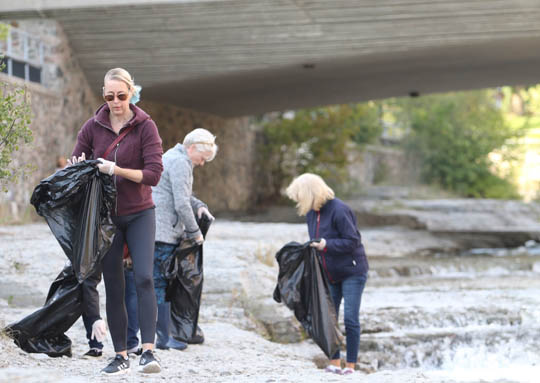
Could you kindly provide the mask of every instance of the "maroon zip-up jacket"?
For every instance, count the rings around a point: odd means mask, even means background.
[[[158,184],[163,170],[162,159],[163,150],[162,143],[156,125],[149,115],[135,105],[130,104],[130,108],[134,114],[133,118],[121,129],[120,133],[131,125],[135,126],[108,155],[106,159],[115,162],[119,167],[131,169],[142,169],[143,177],[140,184],[119,176],[114,175],[117,191],[117,203],[116,210],[111,214],[122,216],[136,213],[154,206],[151,187]],[[87,158],[96,159],[102,157],[108,147],[118,136],[112,129],[109,117],[110,110],[107,104],[103,104],[96,112],[94,116],[85,123],[78,134],[76,145],[71,156],[79,156],[84,152]]]

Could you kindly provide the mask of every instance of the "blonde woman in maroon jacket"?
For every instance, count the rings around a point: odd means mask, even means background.
[[[114,177],[117,190],[116,206],[112,214],[113,221],[118,228],[111,248],[102,261],[102,268],[106,291],[106,303],[107,319],[116,354],[115,359],[101,371],[108,375],[122,374],[129,371],[129,359],[127,355],[127,317],[124,299],[125,289],[122,257],[123,253],[123,244],[127,243],[132,259],[136,285],[143,352],[139,364],[139,371],[146,373],[159,372],[161,368],[152,351],[155,337],[157,308],[152,276],[155,235],[155,215],[151,187],[157,185],[163,171],[162,160],[162,143],[156,125],[144,111],[129,101],[134,97],[138,98],[138,92],[130,74],[121,67],[109,70],[104,78],[103,97],[105,102],[83,126],[79,132],[71,163],[86,159],[87,155],[100,161],[99,170]],[[114,145],[111,145],[125,133],[124,137]],[[95,315],[95,304],[93,313],[85,313]],[[99,317],[99,305],[96,313]]]

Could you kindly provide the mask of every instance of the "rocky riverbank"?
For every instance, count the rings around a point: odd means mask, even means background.
[[[540,248],[535,241],[537,206],[492,201],[472,203],[468,201],[383,201],[350,202],[357,213],[371,267],[370,276],[362,304],[361,319],[363,326],[358,377],[366,382],[528,382],[526,373],[537,377],[540,364],[538,329],[540,286]],[[303,340],[303,335],[291,312],[271,299],[277,275],[274,253],[292,239],[303,243],[308,237],[303,223],[259,223],[226,221],[218,218],[209,231],[205,248],[205,276],[200,323],[206,337],[204,345],[190,347],[185,352],[159,351],[164,370],[159,376],[142,377],[134,372],[116,380],[130,382],[178,381],[251,382],[346,381],[347,377],[329,376],[320,369],[326,364],[324,354],[309,340]],[[50,283],[63,266],[65,257],[46,224],[0,227],[0,326],[20,319],[41,306]],[[22,352],[6,337],[0,337],[0,352],[4,357],[0,362],[0,382],[92,382],[100,380],[99,371],[107,360],[85,360],[78,358],[87,350],[83,327],[79,320],[68,333],[73,342],[73,358],[54,359]],[[497,230],[510,234],[519,221],[521,231],[528,233],[527,246],[494,250],[468,249],[466,242],[437,234],[446,230],[456,233]],[[385,225],[367,224],[361,217],[377,215]],[[105,344],[106,357],[113,356],[109,339]],[[398,215],[407,219],[391,221],[389,217]],[[402,222],[417,222],[415,227]]]
[[[249,311],[248,298],[243,289],[252,289],[265,298],[274,310],[281,311],[283,307],[269,300],[277,277],[269,274],[255,287],[255,268],[271,268],[262,257],[269,242],[273,245],[295,237],[302,238],[305,234],[303,225],[271,224],[254,225],[231,222],[217,222],[208,237],[205,253],[205,286],[200,323],[206,338],[204,345],[192,345],[185,351],[157,351],[164,369],[161,374],[144,376],[135,372],[113,379],[122,382],[280,382],[317,381],[333,382],[348,381],[343,377],[325,374],[321,368],[324,364],[324,355],[310,340],[289,344],[273,343],[260,334],[260,323]],[[0,227],[0,271],[3,277],[0,293],[0,326],[16,321],[36,310],[42,304],[51,281],[63,266],[65,259],[61,249],[45,224]],[[51,383],[102,381],[99,371],[113,354],[110,338],[105,341],[105,357],[98,360],[85,360],[80,357],[87,349],[83,324],[79,321],[66,333],[73,340],[73,358],[51,358],[41,354],[28,354],[19,349],[4,335],[0,336],[0,382]],[[364,381],[378,383],[395,381],[395,374],[390,370],[368,375],[358,372]],[[412,369],[399,373],[404,382],[432,382],[422,371]],[[103,297],[103,285],[99,287]],[[106,312],[102,301],[102,313]]]

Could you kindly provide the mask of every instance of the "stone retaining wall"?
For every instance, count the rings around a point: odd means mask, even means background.
[[[42,74],[43,84],[31,83],[0,73],[0,80],[9,87],[25,87],[30,96],[31,107],[33,115],[31,127],[34,134],[33,144],[21,147],[20,151],[14,153],[13,163],[16,167],[28,163],[37,170],[15,184],[11,184],[7,193],[0,193],[0,221],[5,222],[19,221],[28,218],[27,214],[34,210],[29,207],[29,200],[32,190],[40,180],[54,172],[57,156],[67,156],[71,153],[79,128],[92,114],[100,102],[90,87],[81,69],[70,48],[66,37],[60,26],[54,20],[28,20],[12,23],[17,27],[33,35],[39,35],[45,44]]]
[[[357,186],[362,187],[380,184],[395,185],[414,185],[419,183],[420,177],[419,168],[414,159],[409,156],[401,149],[389,147],[373,145],[369,145],[361,150],[351,148],[349,152],[349,164],[348,169],[351,187]]]
[[[195,128],[205,128],[214,134],[219,148],[216,158],[202,167],[194,168],[194,192],[197,197],[207,203],[213,212],[232,211],[244,211],[250,207],[255,199],[255,165],[256,151],[255,142],[256,130],[247,117],[242,118],[226,119],[189,110],[169,105],[141,101],[138,105],[148,113],[156,123],[163,141],[164,152],[179,142],[182,142],[185,135]],[[144,88],[141,94],[144,100]]]

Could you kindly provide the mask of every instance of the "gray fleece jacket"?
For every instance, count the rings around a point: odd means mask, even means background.
[[[193,174],[193,165],[183,145],[179,144],[168,150],[162,157],[164,170],[158,185],[152,188],[152,197],[156,207],[156,242],[162,242],[170,244],[178,244],[182,238],[195,238],[201,235],[195,216],[196,211],[202,206],[208,207],[203,202],[192,196]]]

